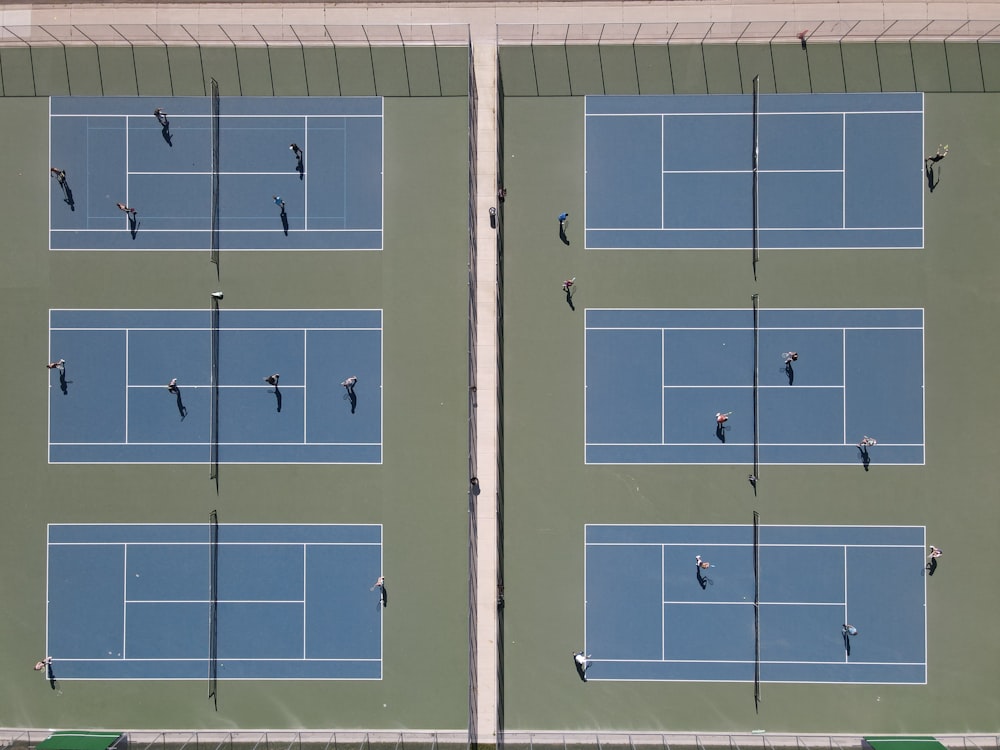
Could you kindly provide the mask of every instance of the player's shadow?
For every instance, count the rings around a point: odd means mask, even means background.
[[[55,691],[60,691],[60,685],[55,675],[51,664],[46,664],[46,678],[48,679],[51,689]]]
[[[925,570],[928,576],[933,576],[936,571],[938,564],[936,557],[931,557],[928,562],[925,566]]]
[[[64,202],[70,207],[71,211],[75,211],[75,202],[72,191],[68,183],[64,181],[62,185],[62,189],[64,194]]]
[[[851,654],[851,645],[850,636],[846,630],[843,633],[843,639],[846,654],[849,658]]]
[[[128,222],[130,234],[132,239],[136,239],[138,228],[140,223],[134,214],[129,214]]]
[[[858,448],[862,465],[865,471],[869,471],[871,461],[869,453],[866,447],[859,446]]]
[[[570,242],[566,234],[565,228],[560,221],[559,230],[559,238],[565,245],[569,246]]]
[[[565,292],[566,301],[569,306],[571,310],[575,311],[575,305],[573,299],[573,291],[570,289],[566,289]]]
[[[175,387],[174,393],[176,398],[176,403],[181,420],[182,421],[186,418],[187,414],[187,409],[183,403],[180,387]]]
[[[387,607],[388,603],[388,596],[386,587],[385,587],[384,583],[378,587],[379,593],[379,597],[376,603],[376,610]]]
[[[794,381],[794,369],[790,361],[785,363],[784,370],[785,374],[787,378],[789,385],[793,385]]]
[[[703,590],[707,589],[707,586],[713,582],[708,577],[703,575],[701,566],[699,564],[696,568],[696,575],[697,581],[700,586]]]
[[[284,234],[287,238],[289,231],[289,223],[287,213],[284,207],[282,205],[280,216],[280,218]]]
[[[169,147],[172,147],[172,135],[170,131],[170,127],[169,120],[164,119],[162,125],[161,131],[161,135]]]
[[[725,443],[726,441],[726,432],[728,428],[722,423],[717,423],[715,433],[716,437],[720,442]]]
[[[61,392],[65,395],[68,395],[68,386],[69,382],[66,378],[65,367],[59,371],[59,383]]]
[[[273,393],[274,393],[276,400],[276,409],[280,414],[282,407],[282,395],[277,385],[275,385]]]
[[[934,163],[931,159],[925,160],[925,175],[929,192],[933,192],[940,182],[940,166],[936,171],[934,167]]]
[[[344,399],[350,401],[350,409],[352,414],[356,413],[357,403],[357,396],[353,388],[349,388],[345,394]]]
[[[304,156],[301,151],[297,158],[296,171],[299,173],[300,181],[304,180],[305,165],[304,164]]]

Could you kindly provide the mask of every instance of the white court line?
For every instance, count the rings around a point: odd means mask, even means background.
[[[221,119],[301,119],[305,116],[321,119],[383,119],[383,114],[280,114],[229,114],[221,115]],[[140,118],[146,115],[123,113],[59,113],[50,115],[51,118],[84,118],[88,119],[95,118]],[[169,115],[171,120],[180,119],[211,119],[211,114],[190,113]],[[259,128],[263,129],[284,130],[284,128]]]
[[[822,173],[841,174],[845,173],[843,169],[758,169],[758,174],[817,174]],[[753,169],[723,169],[721,170],[662,170],[662,174],[753,174]],[[835,227],[829,227],[826,229],[838,229]]]
[[[702,547],[722,547],[731,548],[740,547],[753,548],[753,543],[704,541],[695,542],[689,541],[667,542],[630,542],[586,542],[584,546],[608,547],[688,547],[695,545]],[[761,548],[795,548],[799,549],[830,548],[841,549],[845,547],[856,548],[889,549],[923,549],[923,545],[911,544],[852,544],[846,545],[842,543],[767,543],[757,544]],[[891,529],[908,527],[885,527]],[[686,602],[690,603],[709,603],[707,602]],[[816,528],[830,528],[821,526]]]
[[[126,391],[124,401],[124,421],[125,419],[124,431],[125,443],[128,444],[128,399],[129,377],[129,339],[130,329],[124,329],[125,339],[125,377],[124,381],[126,385]]]
[[[128,551],[128,543],[122,545],[123,549],[122,588],[122,597],[123,601],[127,601],[127,591],[128,569],[127,561]],[[123,659],[127,658],[126,648],[127,646],[127,607],[123,607],[122,633],[121,646],[122,646],[121,657]]]
[[[305,604],[305,599],[218,599],[219,604]],[[214,600],[211,599],[126,599],[124,604],[208,604]]]
[[[719,442],[656,443],[646,442],[641,443],[637,442],[624,443],[612,442],[586,442],[585,445],[589,447],[677,447],[720,446]],[[857,447],[857,443],[783,443],[761,442],[758,445],[773,447],[811,447],[838,448]],[[893,447],[923,447],[924,443],[884,443],[880,441],[878,446]],[[753,442],[727,442],[726,445],[740,446],[753,445]],[[74,445],[78,443],[65,443],[65,445]],[[119,443],[108,443],[116,446]],[[58,445],[63,443],[53,443]]]
[[[595,113],[587,112],[584,117],[726,117],[752,117],[752,111],[716,112],[652,112]],[[924,114],[923,110],[889,110],[885,111],[875,110],[829,110],[812,112],[800,111],[789,111],[759,112],[759,117],[782,116],[832,116],[849,114],[854,115],[912,114]]]
[[[847,345],[846,338],[848,329],[846,327],[842,333],[841,341],[842,345],[842,381],[844,384],[844,389],[842,405],[843,421],[843,440],[846,445],[847,441],[847,392],[846,375]]]
[[[353,446],[378,447],[382,444],[378,442],[310,442],[306,443],[287,441],[285,442],[218,442],[217,445],[224,446],[247,446],[274,447],[307,445],[312,446],[332,447],[337,446]],[[136,446],[202,446],[209,445],[211,441],[191,442],[132,442],[128,443],[122,442],[99,441],[97,442],[53,442],[52,446],[123,446],[127,445]],[[106,463],[98,461],[92,463],[101,464]],[[172,461],[168,463],[176,463]]]
[[[921,226],[848,227],[780,227],[767,226],[759,228],[761,232],[835,232],[839,233],[885,231],[907,231],[924,230]],[[734,233],[750,231],[751,226],[742,227],[669,227],[659,228],[599,227],[585,227],[585,231],[614,232],[716,232]],[[860,247],[849,247],[835,246],[831,249],[845,249],[849,250],[864,249]],[[888,246],[878,245],[871,249],[893,249]],[[811,246],[804,250],[825,249]],[[699,249],[728,249],[714,247],[698,248]],[[795,249],[793,248],[768,248],[764,249]],[[609,249],[632,249],[615,247]],[[674,249],[672,248],[648,248],[652,249]],[[914,249],[908,246],[902,246],[906,249]],[[53,230],[57,231],[72,231],[70,230]]]
[[[146,546],[183,546],[199,547],[211,545],[209,541],[200,542],[180,541],[131,541],[127,542],[119,541],[76,541],[72,542],[49,542],[49,546],[121,546],[126,544],[137,547]],[[255,546],[298,547],[304,546],[302,542],[266,541],[248,541],[246,542],[220,542],[219,547],[230,546]],[[311,541],[307,544],[314,546],[379,546],[382,542],[349,542],[345,541],[317,542]],[[105,524],[73,524],[77,525],[95,525],[100,526]],[[341,524],[323,524],[329,526],[336,526]],[[133,524],[109,524],[129,526]],[[272,524],[254,524],[257,525],[268,526]],[[284,524],[288,525],[299,525],[297,524]]]
[[[349,232],[366,233],[382,232],[382,229],[351,229],[347,228],[335,229],[289,229],[290,232],[319,234],[324,233],[345,233]],[[209,233],[210,228],[198,228],[181,229],[161,228],[144,229],[143,233]],[[124,230],[118,229],[81,228],[77,229],[52,229],[52,233],[65,233],[70,234],[119,232]],[[238,233],[242,232],[263,233],[284,233],[282,229],[260,229],[249,227],[238,229],[219,229],[220,233]],[[92,248],[60,248],[60,250],[71,251],[89,252]],[[179,250],[192,250],[203,251],[205,248],[180,248]],[[345,217],[322,217],[340,220]],[[149,251],[163,251],[159,248],[154,248]],[[243,252],[245,248],[239,248],[238,252]],[[344,248],[343,250],[354,250],[354,248]],[[295,252],[300,251],[296,247]],[[305,248],[305,250],[317,248]],[[320,248],[328,251],[330,249]]]
[[[729,601],[673,600],[664,600],[662,604],[679,605],[691,605],[695,606],[712,605],[736,605],[753,607],[755,603],[751,600]],[[824,607],[837,606],[846,606],[846,601],[828,602],[799,602],[761,601],[760,606],[820,606]]]

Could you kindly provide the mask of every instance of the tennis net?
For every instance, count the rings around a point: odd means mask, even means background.
[[[213,509],[210,514],[209,525],[210,538],[209,583],[209,656],[208,697],[212,699],[217,711],[217,679],[218,657],[217,643],[218,575],[218,562],[219,528],[217,511]]]
[[[752,114],[752,127],[753,135],[752,158],[752,261],[755,280],[756,278],[756,268],[759,257],[759,208],[758,201],[759,173],[758,169],[759,159],[759,75],[755,75],[753,79]]]
[[[219,266],[219,175],[220,153],[219,143],[220,123],[220,98],[218,82],[213,78],[211,82],[211,95],[212,165],[211,200],[211,229],[210,233],[211,251],[211,262]]]
[[[210,367],[211,413],[210,428],[210,478],[218,481],[219,419],[219,324],[220,313],[218,297],[212,296],[210,339],[211,358]]]
[[[753,371],[752,375],[753,437],[753,472],[754,482],[759,479],[759,295],[755,292],[752,296],[753,324]]]

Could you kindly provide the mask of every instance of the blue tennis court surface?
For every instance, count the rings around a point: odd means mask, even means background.
[[[382,310],[221,310],[219,316],[218,459],[220,463],[382,463]],[[65,371],[50,370],[49,415],[49,461],[53,463],[208,463],[212,455],[211,311],[190,310],[50,310],[50,361],[66,360]],[[340,384],[352,375],[358,379],[352,393]],[[275,372],[280,375],[277,388],[263,381]],[[165,386],[176,377],[176,394]]]
[[[753,525],[587,525],[585,531],[586,573],[586,651],[595,660],[586,677],[599,680],[753,681],[755,672],[754,557]],[[770,682],[869,683],[922,684],[926,682],[925,535],[924,527],[860,526],[759,526],[759,606],[760,680]],[[847,622],[859,630],[849,639],[842,631]],[[696,566],[696,554],[712,566],[704,570]]]
[[[382,679],[382,608],[379,594],[369,587],[381,575],[382,535],[381,525],[267,525],[221,524],[218,537],[216,641],[219,679]],[[206,679],[210,668],[210,527],[206,524],[53,524],[48,527],[47,652],[56,660],[59,679]]]
[[[585,318],[586,464],[753,464],[754,428],[754,330],[752,309],[587,309]],[[759,311],[759,357],[758,420],[759,462],[763,464],[858,464],[863,458],[857,444],[867,435],[879,441],[869,452],[870,461],[881,464],[922,464],[925,458],[923,309],[763,309]],[[722,429],[718,429],[716,413],[732,413]],[[799,359],[786,368],[784,354],[795,351]]]
[[[383,213],[383,100],[378,97],[222,97],[220,102],[218,166],[218,241],[221,250],[381,250]],[[50,163],[66,171],[68,192],[52,179],[50,190],[50,248],[62,250],[209,250],[212,238],[213,126],[210,97],[55,97],[50,100]],[[169,127],[162,126],[152,112],[157,106],[167,111]],[[117,202],[136,209],[135,222],[115,206]],[[304,153],[300,166],[289,146],[294,142]],[[284,210],[273,200],[275,195],[285,202]]]
[[[708,96],[587,96],[586,101],[586,248],[752,248],[753,241],[754,192],[753,173],[754,125],[752,95],[716,95]],[[923,248],[923,93],[883,94],[776,94],[759,96],[757,204],[760,248]]]

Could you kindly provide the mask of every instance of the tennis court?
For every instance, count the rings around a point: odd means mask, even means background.
[[[380,463],[382,455],[382,314],[381,310],[219,310],[218,351],[218,410],[213,405],[212,361],[212,313],[207,310],[51,310],[50,315],[50,361],[67,360],[63,368],[51,371],[49,398],[49,460],[53,463],[207,463],[217,442],[219,463]],[[217,441],[213,441],[213,417],[218,414]],[[351,389],[341,385],[350,376],[358,379]],[[273,374],[281,375],[276,384],[265,382]],[[174,389],[166,385],[176,378]]]
[[[811,526],[760,526],[756,546],[753,525],[595,525],[586,526],[586,653],[594,659],[587,680],[754,681],[757,667],[761,682],[923,684],[927,680],[925,530],[919,527]],[[853,624],[860,634],[856,639],[842,631],[845,624]],[[696,566],[696,556],[711,567]]]
[[[57,676],[61,679],[120,679],[137,680],[204,679],[217,667],[219,679],[381,679],[382,670],[382,600],[371,584],[382,574],[382,530],[380,525],[341,525],[223,524],[218,527],[217,547],[214,551],[209,524],[50,524],[48,528],[48,605],[46,611],[46,653],[58,654]],[[216,582],[209,582],[213,554],[217,554]]]
[[[753,464],[756,440],[761,464],[857,464],[867,459],[884,464],[922,464],[924,460],[924,310],[761,309],[756,331],[752,309],[672,310],[586,310],[586,463]],[[864,436],[877,436],[878,446],[866,456],[857,446]],[[723,426],[716,423],[719,412],[731,417]],[[795,352],[798,360],[788,363],[788,352]],[[757,378],[753,370],[760,358]]]
[[[50,162],[67,172],[65,190],[53,180],[50,192],[50,248],[54,250],[204,250],[210,248],[215,230],[220,250],[381,250],[383,242],[383,100],[378,97],[221,97],[218,119],[213,118],[211,97],[52,97],[50,101]],[[152,114],[157,107],[166,111],[166,126]],[[124,213],[115,206],[117,202],[137,210],[134,215]],[[213,197],[213,178],[218,177],[218,201]],[[212,204],[217,203],[217,227],[213,227]],[[300,147],[303,157],[297,160],[290,144]]]
[[[760,248],[923,248],[923,94],[881,94],[763,94],[756,105],[754,96],[586,96],[586,248],[751,248],[756,240]]]

